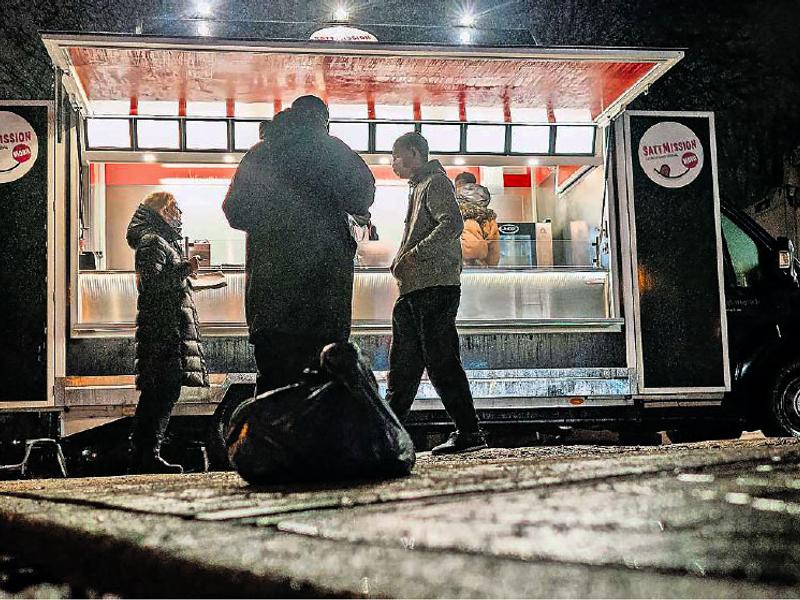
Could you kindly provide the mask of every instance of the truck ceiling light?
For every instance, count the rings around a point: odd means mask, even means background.
[[[344,22],[348,21],[350,17],[349,10],[343,5],[339,5],[335,10],[333,16],[334,20],[338,22]]]

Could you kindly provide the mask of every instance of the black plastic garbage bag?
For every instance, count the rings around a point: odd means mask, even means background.
[[[409,474],[415,462],[415,452],[409,435],[392,411],[380,396],[374,375],[353,344],[329,344],[320,355],[321,369],[316,373],[306,373],[299,383],[274,390],[242,403],[231,416],[226,434],[228,453],[234,467],[245,480],[252,484],[263,484],[396,477]]]

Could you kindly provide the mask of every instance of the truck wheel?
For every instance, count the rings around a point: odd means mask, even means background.
[[[800,437],[800,361],[794,361],[786,365],[779,370],[774,380],[770,395],[770,404],[767,422],[763,430],[766,435],[777,436],[787,436]]]

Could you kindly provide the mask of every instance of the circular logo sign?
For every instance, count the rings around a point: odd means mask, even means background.
[[[640,165],[650,179],[661,186],[669,188],[680,188],[694,181],[702,170],[704,162],[704,152],[700,140],[693,131],[684,125],[674,122],[661,122],[650,127],[641,138],[638,151]]]
[[[32,126],[23,117],[8,111],[0,111],[0,184],[14,181],[21,178],[30,171],[36,161],[38,154],[38,138]]]

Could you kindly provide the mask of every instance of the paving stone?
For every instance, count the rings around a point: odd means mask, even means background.
[[[797,596],[798,528],[800,509],[800,442],[760,439],[643,448],[590,446],[488,450],[461,457],[421,457],[412,477],[386,482],[360,482],[331,486],[248,487],[233,473],[10,482],[0,484],[0,545],[13,543],[30,558],[60,569],[65,581],[129,595],[310,596],[314,595],[436,597],[772,597]]]

